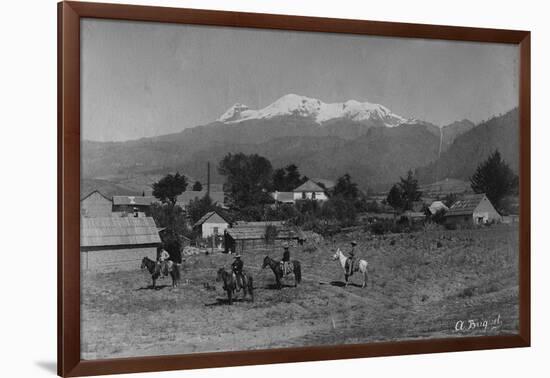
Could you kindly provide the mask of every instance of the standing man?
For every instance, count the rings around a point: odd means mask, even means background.
[[[288,243],[284,243],[283,246],[284,250],[282,259],[283,271],[283,275],[285,275],[289,273],[290,271],[290,255]]]
[[[355,248],[357,244],[358,243],[354,240],[355,241],[351,241],[351,249],[349,253],[348,262],[348,269],[347,273],[350,277],[353,273],[356,257],[355,254]]]
[[[237,284],[237,290],[244,286],[243,277],[243,270],[244,264],[238,251],[233,262],[231,266],[233,274],[235,275],[236,282]]]

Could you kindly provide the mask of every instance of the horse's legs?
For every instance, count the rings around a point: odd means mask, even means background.
[[[345,286],[347,287],[349,283],[348,279],[348,275],[346,273],[345,276]]]
[[[231,289],[227,291],[228,297],[228,301],[229,305],[232,305],[232,291]]]

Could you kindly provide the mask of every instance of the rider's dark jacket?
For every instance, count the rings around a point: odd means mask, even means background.
[[[231,266],[234,273],[235,272],[237,274],[241,274],[243,269],[244,264],[242,260],[240,259],[235,259],[232,264]]]
[[[282,259],[283,262],[287,262],[290,261],[290,253],[288,249],[284,251]]]

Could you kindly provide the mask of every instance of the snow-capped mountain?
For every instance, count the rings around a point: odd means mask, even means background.
[[[273,103],[262,109],[257,110],[249,109],[246,105],[240,104],[235,104],[224,113],[217,121],[224,123],[237,123],[248,120],[267,119],[288,115],[293,115],[313,119],[317,124],[322,124],[332,120],[346,119],[357,122],[370,121],[374,121],[382,124],[388,127],[394,127],[412,121],[393,113],[387,108],[379,104],[375,104],[366,102],[361,103],[355,100],[351,100],[341,103],[325,103],[317,99],[307,97],[294,94],[289,94],[280,98]]]

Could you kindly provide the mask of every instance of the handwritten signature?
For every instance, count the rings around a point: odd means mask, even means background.
[[[496,317],[488,319],[486,318],[471,319],[465,320],[458,320],[455,324],[455,332],[462,332],[485,331],[485,332],[499,329],[502,325],[502,319],[499,313]]]

